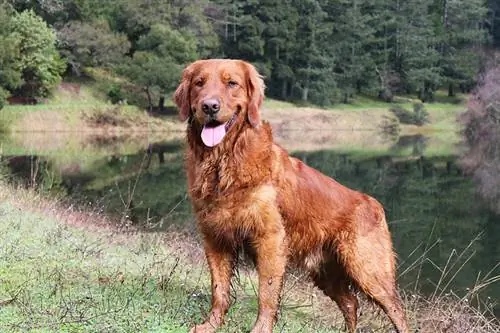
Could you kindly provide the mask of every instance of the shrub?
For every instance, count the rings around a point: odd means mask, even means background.
[[[84,119],[89,123],[97,127],[101,126],[124,127],[128,127],[129,125],[126,119],[122,118],[120,114],[121,110],[120,106],[116,106],[116,107],[104,109],[104,110],[97,109],[95,112],[90,115],[85,115]]]
[[[420,103],[413,104],[413,111],[410,111],[400,106],[394,106],[389,110],[399,119],[400,123],[421,126],[428,122],[429,113],[425,110],[424,105]]]
[[[391,138],[397,138],[399,135],[401,130],[400,123],[399,119],[396,117],[388,116],[384,116],[384,117],[381,123],[380,128],[382,132],[386,137]]]
[[[112,85],[109,89],[107,94],[113,104],[116,104],[125,99],[121,90],[121,86],[119,85]]]
[[[423,104],[421,103],[415,103],[413,106],[413,113],[414,121],[415,125],[421,126],[429,122],[429,118],[428,120],[429,115],[427,111],[425,109]]]

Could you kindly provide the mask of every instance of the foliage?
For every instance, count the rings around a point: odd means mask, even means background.
[[[115,84],[110,86],[108,91],[107,95],[112,103],[114,104],[119,103],[119,102],[124,100],[124,95],[122,92],[121,86]]]
[[[130,43],[124,34],[111,31],[108,22],[103,20],[98,20],[90,22],[71,21],[64,25],[58,32],[61,52],[67,59],[73,70],[78,74],[81,72],[81,68],[86,66],[105,67],[122,61],[124,56],[130,50]]]
[[[242,58],[255,64],[266,79],[268,95],[285,100],[328,105],[340,102],[352,103],[356,95],[365,94],[390,102],[395,94],[415,94],[423,102],[432,102],[438,89],[447,88],[449,96],[468,91],[473,87],[478,71],[484,64],[484,48],[490,41],[489,32],[496,43],[500,40],[498,19],[500,10],[496,1],[472,0],[412,1],[390,0],[279,0],[257,1],[229,0],[164,1],[160,0],[101,1],[95,0],[3,0],[9,2],[19,14],[31,9],[58,31],[59,51],[68,61],[72,69],[79,74],[84,66],[103,67],[111,70],[113,75],[124,75],[132,84],[136,84],[146,93],[151,109],[154,98],[159,96],[161,105],[165,94],[170,94],[179,78],[181,68],[194,59],[210,57]],[[149,80],[135,76],[142,70],[156,77]]]
[[[15,61],[19,54],[19,40],[12,32],[12,26],[11,21],[12,9],[5,5],[0,3],[0,110],[4,105],[9,94],[9,90],[19,87],[22,82],[21,77],[21,72]]]
[[[56,36],[54,31],[48,27],[46,23],[31,10],[15,14],[11,21],[12,27],[12,32],[19,42],[19,56],[16,60],[16,66],[20,69],[24,83],[20,89],[26,91],[25,95],[33,97],[38,96],[46,96],[52,88],[60,81],[62,72],[64,71],[65,65],[56,49]]]

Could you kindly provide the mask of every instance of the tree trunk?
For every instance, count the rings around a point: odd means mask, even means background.
[[[418,92],[418,97],[420,101],[425,103],[426,101],[426,85],[424,82],[419,89]]]
[[[302,101],[306,102],[308,101],[308,97],[309,87],[304,87],[302,91]]]
[[[282,84],[282,88],[281,95],[282,99],[286,100],[287,98],[287,81],[285,80],[283,80]]]
[[[451,83],[449,83],[448,88],[448,95],[449,97],[453,97],[455,96],[454,85]]]
[[[165,97],[163,96],[162,95],[159,99],[158,108],[159,106],[159,112],[162,113],[164,112]]]
[[[145,87],[144,89],[146,93],[148,102],[148,106],[149,112],[152,112],[153,107],[152,104],[152,100],[150,91],[149,87]]]
[[[461,83],[459,86],[461,91],[461,93],[465,93],[467,92],[465,84]]]

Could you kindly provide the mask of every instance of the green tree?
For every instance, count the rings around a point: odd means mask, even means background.
[[[143,87],[144,91],[147,96],[149,109],[152,110],[153,105],[152,100],[152,90],[156,89],[160,91],[160,100],[159,105],[161,109],[163,103],[165,94],[174,90],[178,82],[182,69],[186,63],[193,61],[197,58],[196,46],[196,39],[188,34],[184,34],[164,24],[157,24],[151,27],[149,33],[141,36],[136,44],[137,50],[130,59],[121,65],[117,66],[118,72],[126,76],[133,82]]]
[[[396,63],[396,70],[400,75],[404,89],[408,92],[417,92],[419,97],[423,102],[432,99],[434,91],[438,88],[441,82],[441,69],[438,65],[439,55],[436,49],[436,40],[432,18],[430,11],[432,2],[429,0],[419,0],[405,1],[397,0],[397,5],[395,9],[397,18],[396,29],[397,33],[394,58]]]
[[[12,9],[5,5],[0,5],[0,110],[4,105],[6,99],[12,90],[17,88],[22,84],[21,72],[16,63],[19,53],[19,41],[12,32],[11,17],[13,13]]]
[[[60,57],[56,47],[56,36],[54,31],[48,27],[46,23],[31,10],[15,14],[12,18],[12,31],[18,41],[19,55],[16,61],[17,68],[22,72],[22,76],[24,83],[20,88],[22,94],[32,97],[41,96],[46,96],[49,92],[61,79],[61,75],[65,69],[65,63]]]
[[[296,53],[295,46],[297,42],[297,29],[300,17],[297,9],[294,5],[293,0],[279,0],[274,2],[274,8],[265,8],[262,12],[262,22],[266,25],[263,33],[263,37],[266,41],[264,48],[265,59],[260,60],[260,62],[268,62],[267,67],[272,68],[269,74],[273,77],[268,83],[269,91],[283,99],[287,99],[291,97],[293,84],[295,80],[294,63],[294,57]],[[287,10],[278,10],[281,8],[287,8]]]
[[[328,15],[323,9],[320,2],[316,0],[309,0],[305,1],[295,1],[295,5],[299,14],[299,23],[297,29],[297,33],[295,46],[293,50],[295,55],[293,60],[295,76],[295,89],[299,92],[300,100],[304,102],[309,102],[311,94],[312,101],[321,104],[331,104],[332,99],[335,95],[336,87],[333,77],[333,67],[334,61],[331,41],[332,22],[328,19]]]
[[[363,87],[369,84],[367,77],[370,71],[368,67],[372,65],[371,60],[371,55],[367,44],[373,39],[374,29],[371,24],[372,18],[372,9],[369,5],[369,1],[361,0],[339,0],[327,7],[330,19],[333,20],[333,32],[332,39],[336,41],[334,49],[335,55],[335,66],[336,80],[341,88],[343,97],[343,102],[348,103],[350,98],[355,92],[360,93]]]
[[[121,61],[130,48],[130,43],[124,34],[111,31],[108,22],[102,19],[91,22],[72,21],[64,25],[58,32],[61,53],[65,56],[69,64],[76,73],[80,73],[82,67],[89,66],[104,67],[108,67],[113,64]]]
[[[475,74],[479,71],[481,58],[480,54],[479,47],[485,43],[487,39],[487,32],[484,25],[486,20],[487,10],[483,0],[442,0],[434,12],[437,17],[436,35],[438,39],[438,44],[437,48],[440,56],[439,64],[441,68],[444,82],[448,87],[449,96],[454,96],[456,86],[463,87],[473,81]]]

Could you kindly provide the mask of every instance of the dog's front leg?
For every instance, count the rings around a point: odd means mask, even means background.
[[[257,321],[250,333],[271,333],[277,317],[278,308],[287,258],[286,249],[285,231],[281,225],[278,230],[268,231],[253,241],[254,242],[256,253],[256,261],[259,280],[259,311]]]
[[[230,305],[230,284],[233,271],[234,262],[236,252],[232,249],[215,243],[207,236],[204,242],[204,247],[211,275],[211,283],[212,297],[211,310],[209,316],[203,324],[197,325],[191,329],[190,333],[214,333],[216,329],[223,324],[223,319]]]

